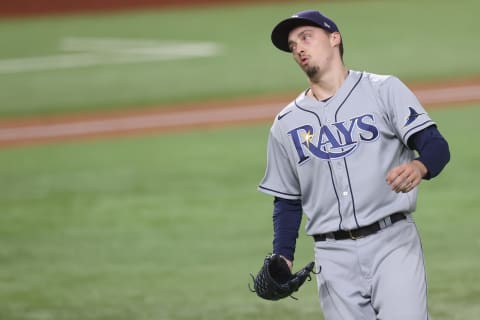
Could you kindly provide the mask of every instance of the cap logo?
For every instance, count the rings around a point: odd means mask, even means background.
[[[331,26],[326,22],[322,23],[324,24],[324,26],[330,29],[331,29]]]

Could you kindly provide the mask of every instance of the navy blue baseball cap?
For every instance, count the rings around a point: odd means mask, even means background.
[[[287,52],[291,52],[288,43],[288,37],[290,32],[294,29],[301,26],[313,26],[321,28],[331,33],[335,32],[339,32],[337,25],[329,18],[324,15],[318,11],[312,10],[307,10],[299,12],[284,20],[277,24],[274,28],[271,35],[271,39],[274,45],[279,49]]]

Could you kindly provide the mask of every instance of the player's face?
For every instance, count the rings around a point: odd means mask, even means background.
[[[295,60],[306,74],[311,78],[315,77],[321,71],[328,68],[328,64],[332,59],[334,52],[335,42],[331,34],[318,27],[306,26],[301,26],[291,31],[288,40],[289,46]]]

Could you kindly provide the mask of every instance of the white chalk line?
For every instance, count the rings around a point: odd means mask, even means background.
[[[166,130],[181,126],[196,126],[232,122],[270,120],[284,107],[281,103],[266,103],[262,104],[248,104],[236,107],[228,107],[221,109],[202,109],[190,111],[166,112],[161,110],[157,113],[151,114],[128,115],[120,117],[98,120],[72,120],[68,122],[45,124],[26,125],[15,127],[0,128],[0,143],[11,143],[17,141],[36,140],[108,133],[122,132],[146,129]],[[454,103],[468,101],[480,101],[480,85],[467,85],[469,86],[435,89],[421,89],[414,92],[422,103],[426,105],[440,103]]]
[[[9,74],[25,72],[85,67],[99,65],[138,63],[155,61],[174,60],[209,57],[221,54],[222,48],[219,44],[211,42],[191,42],[146,40],[99,38],[79,38],[69,37],[63,39],[59,46],[60,50],[67,53],[46,56],[4,59],[0,59],[0,74]]]

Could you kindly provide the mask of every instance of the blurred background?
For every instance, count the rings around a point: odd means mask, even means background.
[[[0,148],[0,319],[210,319],[260,319],[321,318],[314,281],[304,286],[296,301],[265,302],[249,292],[250,273],[256,273],[271,247],[272,234],[271,219],[272,199],[255,191],[264,171],[266,142],[270,121],[248,125],[111,138]],[[269,40],[272,27],[280,20],[304,9],[318,9],[337,22],[344,40],[346,65],[351,69],[396,75],[410,85],[444,83],[451,80],[474,82],[480,79],[478,1],[468,0],[450,1],[215,1],[83,1],[10,0],[0,2],[0,124],[38,118],[168,108],[187,103],[191,107],[215,102],[229,106],[229,100],[294,96],[308,84],[290,56],[275,49]],[[427,108],[451,145],[452,160],[440,177],[421,185],[416,218],[423,240],[429,283],[429,307],[433,319],[473,319],[480,315],[478,210],[480,203],[477,181],[480,177],[477,123],[480,113],[479,102],[460,103]],[[312,241],[302,233],[297,243],[296,268],[312,260]]]

